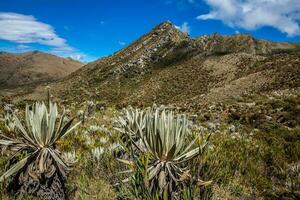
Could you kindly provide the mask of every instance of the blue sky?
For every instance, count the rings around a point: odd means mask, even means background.
[[[86,62],[111,54],[121,49],[152,29],[156,25],[166,20],[170,20],[180,29],[187,32],[193,37],[217,32],[221,34],[249,33],[259,38],[275,41],[287,41],[296,42],[300,41],[300,5],[299,0],[150,0],[111,0],[107,1],[101,0],[0,0],[0,51],[20,52],[34,50],[44,51],[67,57],[71,56]]]

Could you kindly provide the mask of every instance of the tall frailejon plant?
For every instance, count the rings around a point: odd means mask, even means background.
[[[148,175],[147,173],[148,184],[152,194],[155,198],[158,196],[164,198],[168,197],[172,199],[174,195],[178,195],[182,189],[183,183],[192,178],[189,173],[188,166],[188,162],[200,154],[207,144],[207,141],[201,144],[197,144],[197,137],[192,139],[192,135],[189,129],[189,122],[187,119],[186,115],[174,114],[173,112],[157,108],[149,108],[145,110],[135,110],[131,107],[125,111],[126,114],[123,117],[119,118],[119,125],[117,129],[121,134],[125,134],[126,138],[130,138],[130,142],[125,142],[126,148],[132,156],[130,161],[121,160],[122,162],[134,165],[133,169],[137,169],[140,164],[137,164],[140,156],[143,155],[150,155],[147,169]],[[139,149],[137,151],[133,149]]]
[[[72,165],[72,163],[65,159],[55,147],[57,141],[75,129],[80,123],[80,122],[73,126],[72,125],[74,119],[64,123],[65,116],[64,112],[59,119],[59,116],[56,103],[49,102],[49,112],[46,104],[37,102],[33,105],[30,111],[30,106],[26,105],[24,124],[19,120],[17,116],[14,116],[14,120],[16,125],[16,129],[20,137],[16,138],[9,138],[3,135],[0,136],[0,145],[6,148],[8,151],[13,153],[8,163],[10,167],[0,178],[0,181],[9,181],[11,186],[11,191],[18,191],[17,195],[24,195],[25,192],[43,198],[43,195],[50,195],[51,192],[54,200],[58,196],[65,198],[64,183],[66,179],[66,174]],[[57,189],[61,191],[50,191]],[[52,183],[53,188],[50,187]]]
[[[133,139],[134,141],[140,139],[139,134],[145,127],[145,118],[144,120],[145,113],[144,111],[136,108],[129,107],[128,109],[124,109],[124,115],[117,118],[115,126],[114,125],[115,130],[116,130],[122,134],[126,139]]]

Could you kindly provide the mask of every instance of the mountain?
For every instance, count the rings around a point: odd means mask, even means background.
[[[70,74],[80,68],[83,64],[70,58],[63,58],[50,54],[37,51],[32,52],[20,53],[21,54],[13,53],[0,52],[0,88],[4,89],[11,88],[15,88],[21,86],[28,85],[32,85],[51,81],[56,80]]]
[[[178,30],[171,22],[167,21],[159,25],[126,48],[112,55],[88,64],[52,86],[52,91],[56,97],[66,100],[80,102],[89,99],[103,102],[108,104],[123,105],[131,104],[148,105],[154,102],[162,104],[178,104],[186,106],[195,106],[201,102],[224,101],[235,97],[289,89],[299,89],[300,83],[300,43],[273,42],[257,39],[250,35],[241,34],[224,36],[218,34],[206,35],[196,38],[191,38],[186,34]],[[38,88],[35,93],[25,97],[29,99],[40,98],[43,88]]]

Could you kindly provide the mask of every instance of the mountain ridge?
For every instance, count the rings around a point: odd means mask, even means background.
[[[82,102],[84,98],[98,101],[102,101],[108,104],[144,104],[148,105],[154,102],[165,104],[193,104],[192,100],[196,98],[197,102],[214,100],[221,101],[220,96],[225,99],[230,98],[234,95],[240,95],[285,89],[287,84],[292,88],[299,88],[299,57],[300,43],[271,42],[254,38],[253,36],[240,34],[236,35],[222,36],[218,34],[206,35],[195,38],[191,38],[186,34],[177,29],[171,22],[167,21],[158,25],[127,47],[107,57],[89,63],[58,82],[52,85],[54,95],[61,99]],[[29,99],[42,97],[43,88],[38,88],[35,93],[24,97]],[[246,83],[238,87],[235,84]],[[276,84],[278,80],[282,85]]]
[[[64,58],[60,57],[47,53],[39,51],[29,51],[31,52],[17,53],[1,52],[0,57],[0,84],[1,88],[12,88],[21,86],[41,83],[56,80],[65,76],[75,71],[81,67],[82,63],[69,58]]]

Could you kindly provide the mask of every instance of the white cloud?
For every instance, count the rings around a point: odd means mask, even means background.
[[[26,15],[15,13],[4,12],[0,12],[0,39],[23,44],[32,43],[36,43],[53,47],[59,47],[57,48],[65,47],[69,47],[65,39],[58,36],[55,32],[52,26],[45,23],[39,21],[34,17],[30,15]]]
[[[71,55],[70,57],[75,60],[81,61],[85,59],[86,56],[84,55],[77,54],[75,55]]]
[[[87,55],[68,45],[67,41],[56,34],[54,29],[51,25],[38,21],[34,16],[15,13],[4,12],[0,12],[0,39],[10,41],[19,44],[9,51],[23,52],[29,50],[33,50],[33,47],[28,46],[28,44],[36,44],[45,45],[49,47],[49,53],[64,57],[72,57],[73,59],[80,60],[88,59],[89,57]],[[64,30],[69,30],[69,26],[64,26]]]
[[[188,23],[189,22],[185,22],[180,26],[175,26],[176,28],[185,33],[188,33],[189,35],[190,31],[190,27]]]
[[[204,0],[211,8],[209,13],[198,16],[197,19],[204,20],[214,19],[223,21],[223,23],[231,27],[240,27],[249,30],[254,30],[264,26],[268,26],[273,27],[290,36],[300,35],[300,28],[299,24],[300,16],[300,4],[299,0]]]

